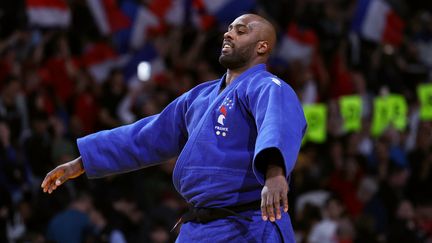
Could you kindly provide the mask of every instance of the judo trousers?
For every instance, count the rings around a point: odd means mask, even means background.
[[[276,222],[264,221],[261,219],[261,210],[252,210],[240,213],[243,217],[233,216],[229,216],[225,218],[215,220],[205,223],[187,222],[182,225],[176,243],[204,242],[215,243],[224,243],[228,242],[245,243],[295,243],[294,233],[291,224],[289,215],[286,213],[282,213],[282,218]],[[248,218],[252,220],[246,220],[245,218]]]

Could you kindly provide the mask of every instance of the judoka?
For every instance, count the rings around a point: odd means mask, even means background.
[[[173,175],[173,182],[176,189],[192,207],[180,220],[182,224],[177,240],[179,242],[294,242],[294,234],[288,213],[288,180],[295,164],[306,127],[306,123],[301,105],[296,94],[288,84],[266,70],[266,63],[276,41],[276,32],[271,23],[258,15],[247,14],[239,17],[230,24],[224,36],[219,61],[228,71],[219,79],[200,84],[171,102],[160,114],[144,118],[132,124],[92,134],[77,140],[80,157],[57,167],[47,174],[41,186],[44,192],[50,193],[66,181],[85,173],[90,178],[94,178],[131,171],[161,163],[174,156],[178,156]]]

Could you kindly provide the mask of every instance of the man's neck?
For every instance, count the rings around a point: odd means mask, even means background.
[[[227,69],[227,73],[225,79],[226,86],[230,85],[235,79],[248,69],[254,65],[249,65],[247,66],[246,66],[234,69]]]
[[[227,72],[225,79],[225,82],[226,86],[230,85],[234,79],[238,77],[241,73],[242,72],[237,72],[233,70],[228,69]]]
[[[230,85],[232,82],[233,81],[244,72],[250,68],[256,65],[261,63],[265,63],[266,62],[261,60],[257,60],[249,63],[249,64],[239,68],[233,69],[227,69],[226,77],[225,78],[225,82],[226,86]]]

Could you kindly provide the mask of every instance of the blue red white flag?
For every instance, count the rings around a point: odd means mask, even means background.
[[[352,30],[357,33],[363,38],[367,40],[379,43],[389,44],[397,46],[401,44],[402,40],[405,23],[388,2],[384,0],[358,0],[357,7],[352,23]]]
[[[130,28],[132,24],[131,19],[121,11],[115,0],[87,0],[87,4],[92,14],[98,28],[101,34],[106,36],[114,33],[123,29]]]
[[[278,46],[275,57],[286,63],[289,63],[293,61],[299,61],[308,66],[311,62],[318,46],[318,39],[316,33],[312,29],[300,27],[297,23],[290,23],[285,33],[282,37]]]
[[[156,16],[157,16],[160,21],[167,25],[174,26],[179,26],[183,25],[185,21],[185,17],[186,5],[187,4],[186,0],[154,0],[150,2],[148,7],[151,12]]]
[[[94,43],[86,47],[84,53],[81,58],[81,64],[85,67],[96,82],[101,82],[105,81],[112,69],[116,67],[119,67],[120,63],[119,62],[120,58],[116,52],[111,46],[103,42],[98,43]]]
[[[152,33],[156,33],[160,32],[163,28],[163,24],[155,13],[151,11],[148,7],[138,4],[133,1],[124,1],[120,7],[123,14],[129,18],[132,24],[127,28],[122,29],[113,34],[113,41],[117,49],[121,53],[125,53],[131,50],[137,50],[144,46],[149,37]]]
[[[217,1],[213,0],[192,0],[192,4],[191,6],[192,12],[192,21],[194,25],[201,29],[205,30],[210,28],[216,24],[223,25],[227,25],[233,21],[234,19],[242,14],[248,13],[256,7],[256,0],[221,0]]]
[[[71,21],[71,13],[70,9],[65,0],[26,0],[26,10],[28,18],[29,24],[32,26],[42,27],[47,28],[51,27],[62,28],[66,28],[70,25]]]

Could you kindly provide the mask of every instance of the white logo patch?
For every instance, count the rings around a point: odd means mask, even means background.
[[[229,131],[228,127],[225,127],[225,122],[229,119],[229,115],[228,114],[229,110],[233,109],[234,105],[234,101],[231,97],[226,97],[223,101],[223,102],[218,108],[218,114],[216,122],[219,124],[214,127],[216,135],[219,136],[225,137],[228,135],[228,131]]]
[[[279,86],[281,86],[281,81],[275,78],[270,79]]]
[[[220,125],[224,125],[224,121],[225,117],[222,113],[221,116],[220,114],[217,121]]]

